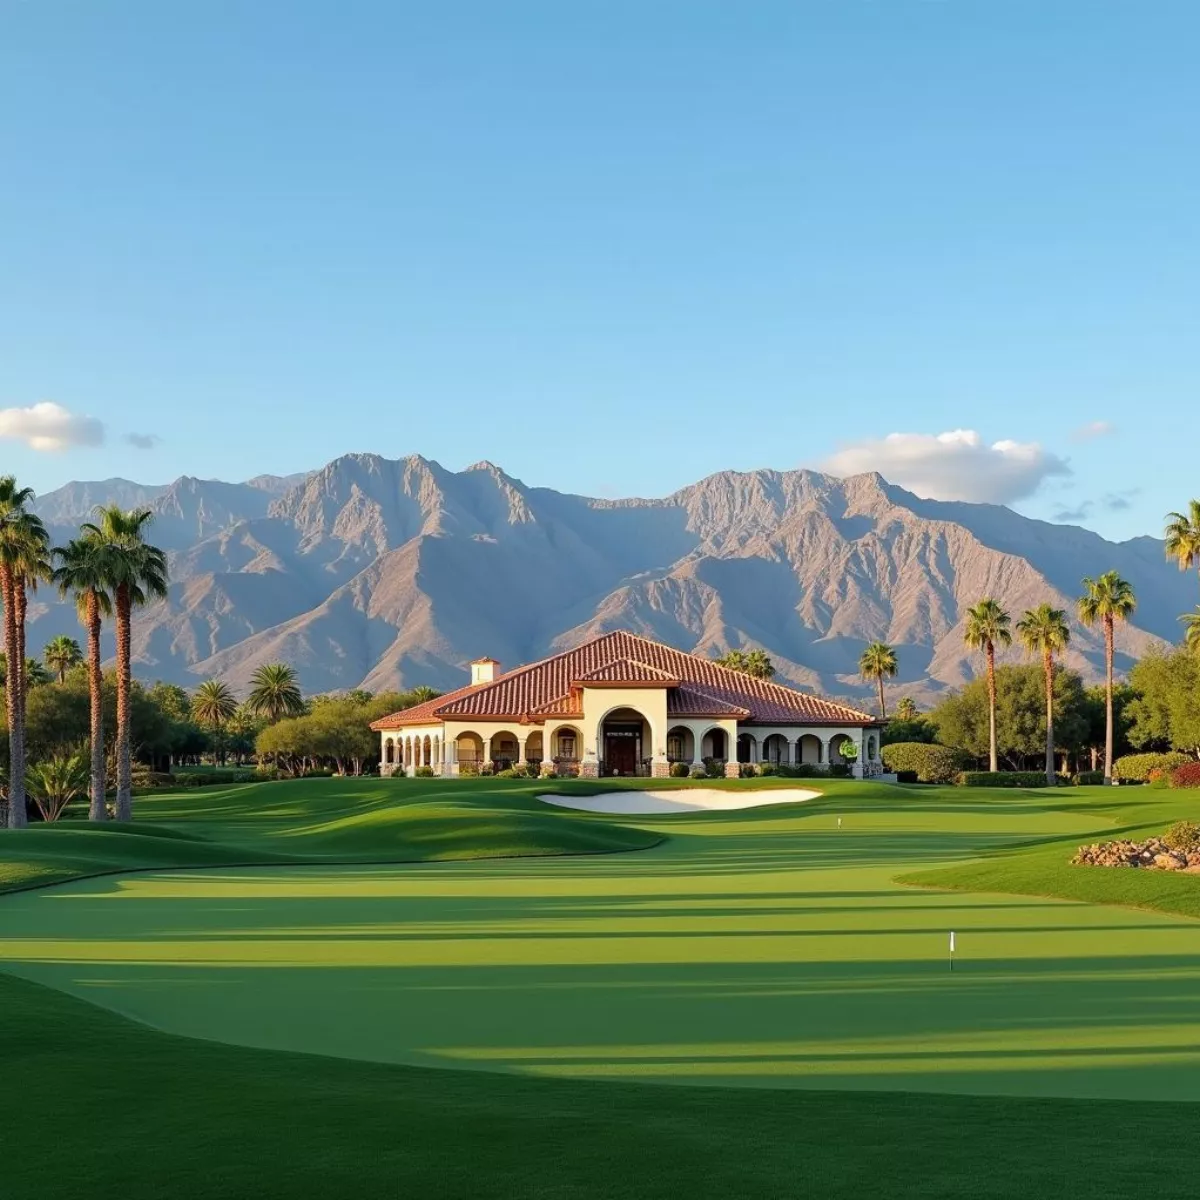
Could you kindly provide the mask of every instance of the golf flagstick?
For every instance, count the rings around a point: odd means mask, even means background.
[[[949,936],[949,961],[950,971],[953,972],[954,967],[955,935],[954,931],[950,931]]]

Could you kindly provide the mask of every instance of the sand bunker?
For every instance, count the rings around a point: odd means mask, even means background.
[[[710,811],[714,812],[739,810],[762,806],[801,802],[820,795],[817,791],[794,788],[742,791],[724,791],[713,789],[688,789],[653,791],[625,791],[589,796],[540,795],[539,799],[555,806],[590,812],[619,815],[648,815]]]

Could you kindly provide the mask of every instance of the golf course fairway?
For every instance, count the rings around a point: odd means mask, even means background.
[[[603,818],[557,809],[554,829],[623,828],[629,852],[411,863],[181,867],[99,876],[0,897],[0,968],[168,1032],[237,1045],[420,1066],[627,1082],[1146,1100],[1200,1100],[1200,921],[1167,911],[1039,896],[917,888],[896,878],[1033,852],[1061,867],[1076,843],[1108,836],[1118,820],[1092,788],[1023,793],[833,783],[806,803],[715,813]],[[201,798],[146,803],[141,814],[182,831],[215,830],[218,816],[288,785],[260,785],[226,793],[206,816]],[[487,802],[488,821],[532,819],[538,786],[471,784]],[[394,810],[451,793],[450,781],[389,782]],[[268,861],[242,830],[243,861]],[[312,780],[305,802],[332,783]],[[954,930],[957,950],[952,972],[947,940]],[[270,837],[259,811],[254,836]]]

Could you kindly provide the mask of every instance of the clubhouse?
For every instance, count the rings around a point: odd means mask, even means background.
[[[473,661],[469,685],[412,708],[396,712],[371,724],[381,737],[382,772],[387,775],[429,768],[437,775],[470,774],[522,764],[535,768],[549,757],[560,773],[587,776],[668,776],[673,763],[722,762],[727,775],[737,776],[739,762],[828,765],[848,761],[841,752],[848,743],[855,743],[854,775],[880,773],[880,721],[867,714],[771,681],[757,679],[646,638],[618,630],[561,653],[501,674],[498,661],[486,657]]]

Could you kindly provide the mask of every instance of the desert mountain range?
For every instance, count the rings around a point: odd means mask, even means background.
[[[1133,623],[1119,632],[1119,667],[1159,640],[1179,638],[1178,615],[1197,604],[1197,579],[1165,560],[1161,541],[1148,536],[1114,544],[1087,530],[1028,519],[1004,507],[923,500],[871,473],[841,479],[809,470],[718,473],[662,499],[594,499],[528,486],[487,461],[457,473],[416,455],[399,460],[355,453],[308,474],[229,483],[185,477],[157,488],[120,479],[70,484],[40,498],[36,506],[58,541],[67,539],[96,503],[146,504],[157,514],[152,538],[171,553],[170,599],[138,613],[133,631],[138,676],[190,684],[217,675],[242,692],[257,665],[280,660],[294,664],[307,692],[359,687],[378,690],[424,683],[446,689],[461,685],[466,662],[487,653],[511,667],[620,627],[702,654],[759,646],[771,654],[782,680],[835,698],[869,696],[855,665],[864,643],[879,638],[897,646],[902,672],[887,692],[927,701],[972,677],[981,664],[962,646],[962,613],[981,596],[994,595],[1015,614],[1045,599],[1072,612],[1081,577],[1116,568],[1135,585],[1140,603]],[[30,653],[59,632],[81,637],[73,609],[43,587],[31,607]],[[1103,671],[1100,633],[1076,627],[1067,661],[1093,680]]]

